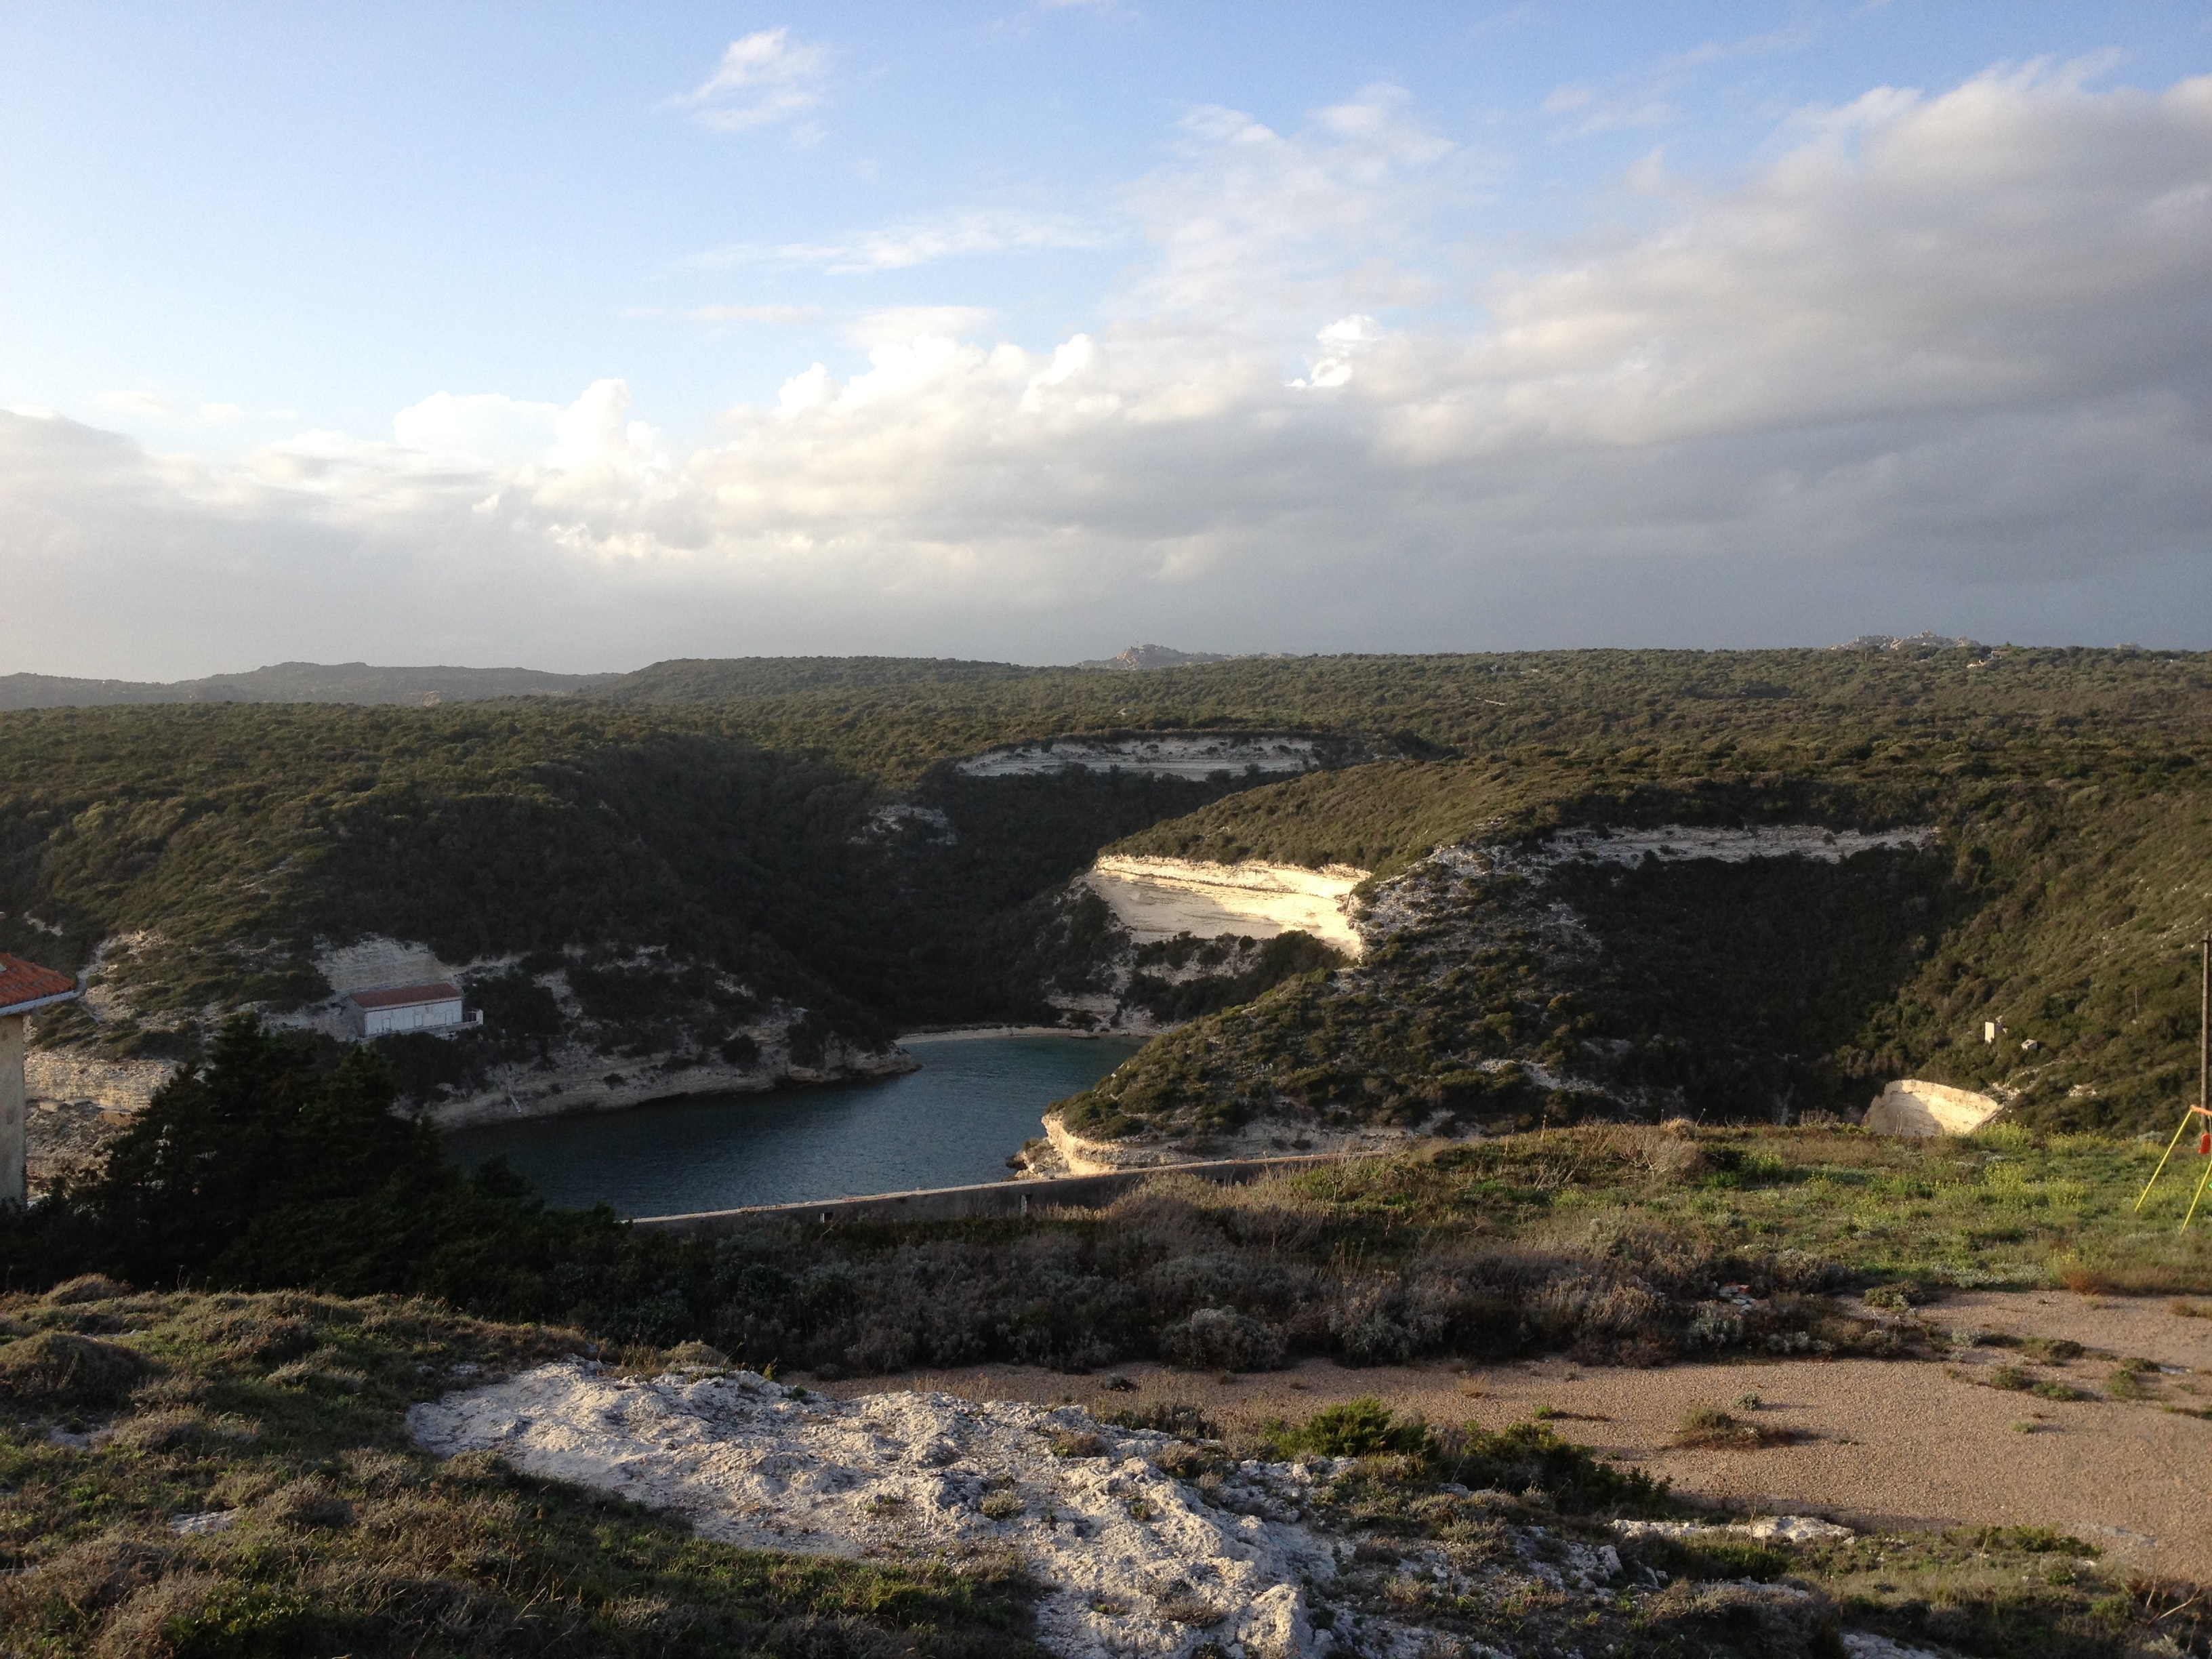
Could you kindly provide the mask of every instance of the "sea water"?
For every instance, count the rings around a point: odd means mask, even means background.
[[[610,1111],[469,1127],[448,1137],[451,1151],[471,1165],[501,1154],[551,1204],[573,1207],[604,1200],[625,1215],[666,1214],[987,1182],[1007,1176],[1006,1158],[1042,1131],[1040,1117],[1050,1103],[1088,1088],[1136,1052],[1139,1040],[1044,1036],[947,1036],[902,1038],[921,1070],[876,1083],[787,1088],[771,1093],[698,1097]]]

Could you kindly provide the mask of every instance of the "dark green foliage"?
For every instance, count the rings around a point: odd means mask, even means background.
[[[1359,1457],[1389,1452],[1417,1454],[1427,1449],[1431,1437],[1425,1425],[1417,1420],[1395,1422],[1390,1409],[1375,1396],[1364,1396],[1320,1410],[1296,1429],[1279,1425],[1268,1434],[1271,1449],[1278,1458],[1286,1460],[1304,1452],[1334,1457]]]
[[[1515,1494],[1536,1493],[1563,1513],[1630,1515],[1664,1512],[1668,1486],[1641,1471],[1606,1462],[1538,1422],[1526,1422],[1491,1431],[1472,1422],[1458,1429],[1435,1430],[1418,1418],[1398,1419],[1382,1401],[1369,1395],[1324,1408],[1297,1426],[1275,1422],[1261,1432],[1269,1455],[1282,1461],[1306,1454],[1335,1457],[1407,1459],[1422,1466],[1430,1480]],[[1382,1479],[1395,1480],[1395,1472],[1384,1470]]]
[[[317,1044],[270,1034],[244,1018],[223,1029],[205,1066],[181,1070],[110,1146],[102,1169],[14,1218],[1,1221],[15,1273],[39,1280],[99,1270],[136,1284],[208,1283],[245,1287],[307,1285],[350,1293],[392,1291],[447,1295],[477,1308],[532,1317],[568,1304],[560,1277],[617,1263],[623,1249],[622,1228],[610,1212],[548,1212],[501,1164],[470,1176],[447,1158],[433,1127],[392,1113],[396,1082],[374,1050],[356,1050],[329,1068]]]
[[[1164,1024],[1185,1022],[1219,1009],[1248,1002],[1289,979],[1340,963],[1337,951],[1301,931],[1294,930],[1261,941],[1226,934],[1203,943],[1187,934],[1139,948],[1126,1000]],[[1193,962],[1206,973],[1199,978],[1172,980],[1146,971],[1156,964],[1178,969]]]
[[[584,974],[611,1052],[713,1054],[766,1002],[807,1011],[804,1043],[876,1042],[901,1025],[1047,1018],[1048,994],[1096,989],[1113,940],[1097,901],[1053,896],[1099,848],[1405,869],[1441,842],[1528,839],[1573,823],[1938,824],[1941,853],[1824,866],[1703,867],[1574,878],[1604,958],[1565,962],[1500,892],[1489,945],[1447,961],[1449,940],[1407,937],[1350,980],[1309,980],[1320,958],[1278,944],[1261,963],[1189,982],[1140,964],[1137,1005],[1197,1026],[1078,1112],[1099,1133],[1152,1124],[1202,1136],[1285,1106],[1372,1121],[1535,1124],[1627,1108],[1738,1117],[1857,1109],[1884,1073],[2019,1090],[2022,1118],[2051,1126],[2137,1128],[2166,1116],[2190,1084],[2189,938],[2204,920],[2187,874],[2211,830],[2209,659],[2120,651],[1578,653],[1249,660],[1138,674],[872,659],[664,664],[595,696],[421,709],[282,706],[76,709],[0,715],[0,946],[71,968],[109,940],[105,972],[137,1011],[96,1026],[79,1010],[42,1021],[38,1040],[185,1060],[201,1053],[209,1004],[294,1007],[326,994],[308,963],[313,942],[377,932],[426,941],[455,961],[518,955]],[[950,762],[1017,738],[1190,730],[1307,732],[1337,762],[1376,752],[1409,757],[1274,782],[1084,774],[983,780]],[[410,1098],[541,1057],[549,1004],[515,975],[472,1056],[422,1054],[404,1067]],[[1528,1066],[1604,1085],[1604,1098],[1531,1087]],[[662,952],[668,984],[629,980],[644,952]],[[2008,1022],[2008,1046],[1973,1041],[1987,1017]],[[877,820],[893,799],[944,817]]]

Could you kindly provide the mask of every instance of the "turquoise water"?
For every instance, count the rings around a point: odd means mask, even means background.
[[[1006,1158],[1041,1132],[1040,1115],[1051,1102],[1089,1087],[1142,1046],[1137,1039],[1013,1036],[904,1039],[921,1070],[882,1082],[684,1099],[607,1112],[468,1128],[448,1137],[451,1151],[471,1165],[501,1153],[554,1205],[582,1206],[603,1200],[626,1215],[666,1214],[993,1181],[1006,1176]]]

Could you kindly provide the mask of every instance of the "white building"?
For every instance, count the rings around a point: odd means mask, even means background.
[[[77,980],[5,954],[0,954],[0,1206],[20,1206],[26,1201],[27,1097],[24,1082],[25,1024],[30,1013],[75,999],[80,994]]]
[[[465,1011],[462,990],[449,982],[358,990],[346,997],[356,1035],[367,1038],[390,1033],[419,1030],[450,1031],[481,1026],[483,1019],[481,1010],[470,1018]]]

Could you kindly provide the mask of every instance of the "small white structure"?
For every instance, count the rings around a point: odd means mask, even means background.
[[[436,983],[356,990],[346,1000],[356,1034],[364,1038],[404,1031],[449,1031],[476,1028],[483,1023],[480,1009],[471,1018],[465,1011],[462,990],[449,982]]]
[[[1981,1127],[2002,1109],[2001,1103],[1990,1096],[1933,1082],[1911,1079],[1890,1081],[1869,1109],[1863,1126],[1870,1132],[1913,1138],[1930,1138],[1944,1134],[1966,1134]]]
[[[81,994],[77,980],[10,956],[0,953],[0,1206],[20,1206],[27,1201],[27,1101],[24,1079],[25,1022],[31,1012],[76,999]]]

